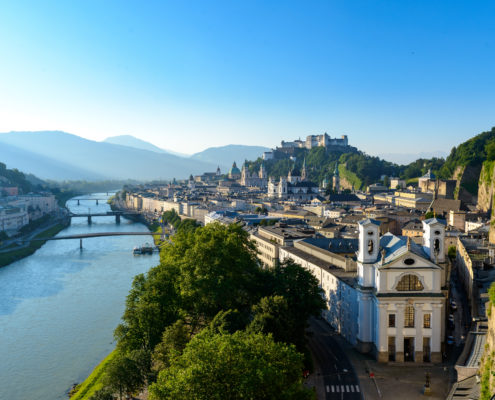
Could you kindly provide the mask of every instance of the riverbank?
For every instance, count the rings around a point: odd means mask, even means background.
[[[114,350],[104,359],[103,359],[87,378],[80,384],[77,385],[69,394],[71,400],[88,400],[96,391],[101,389],[104,385],[103,383],[105,376],[105,369],[108,363],[112,360],[116,353],[116,350]]]
[[[3,250],[0,254],[0,267],[4,267],[14,262],[31,255],[34,253],[46,243],[46,241],[34,240],[35,239],[46,238],[50,238],[54,236],[62,230],[69,226],[70,224],[68,220],[61,220],[57,223],[35,235],[34,237],[30,238],[30,242],[22,247],[18,246],[13,247],[12,250],[6,251],[10,246]]]

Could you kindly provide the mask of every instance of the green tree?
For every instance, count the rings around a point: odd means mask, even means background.
[[[425,219],[427,219],[434,218],[435,216],[434,212],[433,211],[429,211],[425,213]]]
[[[291,317],[287,300],[282,296],[269,296],[261,299],[259,303],[253,306],[253,319],[250,324],[248,330],[254,332],[260,332],[266,334],[271,333],[275,341],[280,341],[290,343],[294,341],[294,329],[293,322]]]
[[[307,325],[307,321],[310,316],[318,316],[326,306],[323,296],[323,290],[319,287],[318,280],[314,277],[312,273],[290,260],[286,260],[269,271],[273,274],[273,285],[269,292],[274,296],[281,296],[287,301],[287,307],[285,317],[288,321],[288,326],[292,327],[292,331],[286,334],[291,336],[287,339],[301,350],[304,348],[304,332]],[[275,304],[273,301],[269,308],[267,304],[260,306],[266,310],[274,308]],[[276,306],[282,306],[278,302]]]
[[[183,320],[179,320],[166,328],[163,333],[162,340],[155,348],[153,355],[154,370],[159,371],[170,366],[170,360],[179,355],[180,355],[191,338],[190,327],[186,325]]]
[[[136,362],[130,358],[119,352],[107,365],[105,371],[106,374],[104,383],[109,388],[119,394],[119,399],[122,400],[122,396],[125,394],[132,394],[141,388],[144,383],[142,375]]]
[[[189,342],[181,356],[174,359],[170,367],[160,372],[157,382],[150,387],[150,400],[172,399],[177,400],[201,400],[246,399],[295,400],[314,399],[314,393],[302,386],[302,355],[295,350],[294,346],[275,342],[271,336],[240,331],[233,334],[219,333],[204,330]]]
[[[112,392],[109,388],[105,388],[98,390],[88,399],[91,400],[114,400],[114,396]]]
[[[264,273],[258,266],[255,245],[249,241],[248,234],[238,224],[233,224],[226,227],[217,223],[207,225],[192,231],[180,230],[173,238],[173,244],[166,245],[162,255],[162,263],[177,265],[176,286],[179,293],[182,310],[191,318],[193,323],[205,326],[220,310],[236,309],[243,313],[249,312],[251,305],[257,302],[261,296],[259,292],[261,279]]]
[[[451,258],[455,258],[457,253],[457,249],[455,245],[452,245],[448,247],[448,257]]]
[[[161,341],[163,330],[179,318],[179,298],[175,282],[177,272],[172,265],[161,264],[151,269],[146,276],[142,274],[135,277],[131,290],[126,301],[126,308],[122,318],[122,322],[116,329],[114,335],[118,343],[119,348],[127,352],[134,350],[144,349],[150,351]]]

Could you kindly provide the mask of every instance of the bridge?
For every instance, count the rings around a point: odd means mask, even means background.
[[[76,199],[71,199],[68,201],[77,201],[77,205],[80,205],[80,201],[95,201],[97,206],[99,203],[99,201],[104,201],[104,202],[108,201],[108,198],[74,198]]]
[[[92,217],[107,216],[115,216],[116,224],[120,223],[121,217],[122,216],[133,216],[140,215],[140,213],[136,212],[111,211],[108,211],[104,213],[83,213],[77,214],[72,212],[67,215],[71,218],[76,217],[86,217],[88,220],[88,224],[92,224]]]
[[[79,234],[67,235],[45,238],[38,238],[27,240],[30,241],[44,241],[57,240],[80,239],[80,247],[82,250],[82,239],[87,238],[91,238],[113,236],[161,236],[162,241],[164,238],[164,233],[159,233],[153,232],[147,231],[149,232],[107,232],[89,233]]]

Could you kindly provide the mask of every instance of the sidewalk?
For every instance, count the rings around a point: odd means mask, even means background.
[[[445,364],[437,365],[430,364],[418,365],[410,365],[399,363],[382,364],[378,362],[370,356],[359,353],[346,341],[338,335],[334,338],[339,342],[346,353],[354,368],[360,382],[361,390],[365,400],[392,400],[399,399],[403,400],[430,399],[445,399],[452,384],[453,378],[453,367]],[[428,371],[430,375],[431,389],[431,394],[427,396],[423,395],[423,387],[425,383],[425,375]],[[370,378],[370,371],[374,374],[375,378]]]

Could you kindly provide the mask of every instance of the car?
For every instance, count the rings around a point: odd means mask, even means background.
[[[447,339],[447,344],[449,345],[453,345],[455,342],[455,340],[453,336],[448,336]]]
[[[450,305],[453,311],[456,311],[457,309],[457,305],[455,301],[456,300],[451,300]]]
[[[455,320],[453,314],[450,314],[448,318],[449,322],[454,323],[455,323]]]

